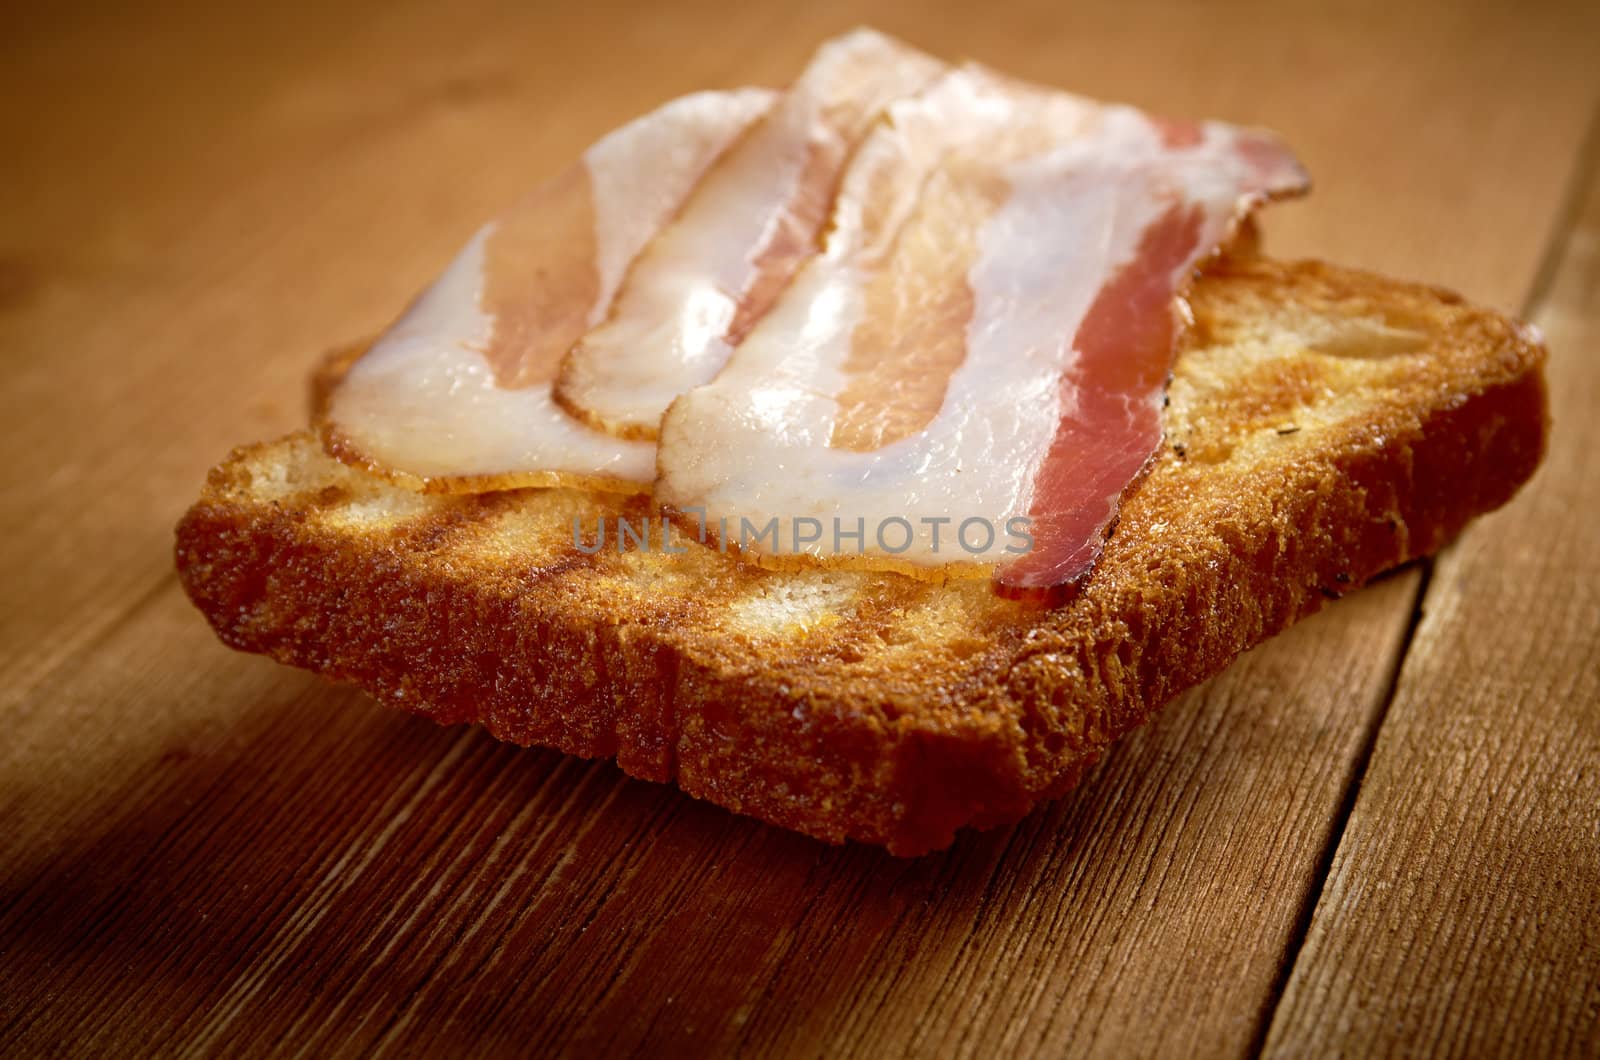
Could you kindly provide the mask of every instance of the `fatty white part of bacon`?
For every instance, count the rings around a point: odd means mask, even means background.
[[[353,366],[331,394],[325,416],[343,443],[377,466],[447,486],[452,479],[480,489],[484,480],[508,476],[505,485],[519,485],[518,475],[571,476],[581,480],[612,479],[647,486],[654,472],[654,445],[620,441],[573,420],[553,402],[551,380],[516,389],[500,385],[484,353],[493,338],[495,319],[483,306],[487,277],[486,247],[500,222],[492,222],[478,231],[442,274]],[[675,100],[597,140],[582,157],[593,199],[597,295],[587,314],[591,326],[604,318],[631,262],[675,212],[714,159],[773,104],[777,93],[752,88],[725,92],[700,92]]]
[[[1134,257],[1144,231],[1170,206],[1169,190],[1206,207],[1204,245],[1215,248],[1236,220],[1244,166],[1228,126],[1206,124],[1201,144],[1177,153],[1165,145],[1161,129],[1134,109],[1106,105],[1091,126],[1056,127],[1054,146],[1002,168],[1011,194],[981,228],[978,257],[967,272],[975,307],[966,331],[966,357],[950,377],[940,410],[923,430],[869,452],[830,448],[853,333],[862,318],[865,277],[854,258],[847,193],[828,253],[808,264],[782,299],[741,345],[716,381],[680,397],[663,420],[656,499],[675,509],[702,512],[709,526],[727,525],[732,543],[762,554],[800,551],[826,561],[848,561],[858,546],[869,557],[931,567],[958,561],[996,563],[1020,540],[1006,533],[1007,520],[1029,513],[1033,480],[1072,398],[1061,380],[1074,364],[1073,337],[1106,280]],[[942,115],[946,128],[980,156],[985,138],[1016,136],[1016,121],[1040,121],[1037,112],[997,109],[980,95]],[[985,520],[996,531],[989,547],[969,554],[954,537],[967,519]],[[800,519],[816,519],[824,529],[818,541],[797,546],[791,530]],[[895,553],[878,547],[879,528],[893,548],[907,536],[900,519],[911,525],[910,547]],[[755,536],[773,518],[779,520],[779,547]],[[846,533],[866,532],[836,552],[835,518]],[[1129,401],[1161,400],[1156,393],[1129,395]],[[968,543],[980,545],[985,535],[976,527]]]
[[[567,356],[556,388],[564,403],[590,421],[624,437],[655,438],[663,411],[679,394],[714,377],[730,353],[729,335],[752,284],[762,276],[761,252],[782,226],[793,223],[796,198],[820,193],[825,204],[832,195],[838,169],[824,173],[825,187],[806,188],[814,153],[836,156],[841,167],[859,126],[894,99],[916,92],[944,71],[943,64],[879,33],[863,28],[826,43],[765,118],[710,171],[678,216],[635,263],[609,319],[583,338]],[[795,234],[810,242],[816,235],[806,230]]]

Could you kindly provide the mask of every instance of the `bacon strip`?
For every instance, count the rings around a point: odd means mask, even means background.
[[[943,71],[938,61],[870,30],[859,30],[825,44],[772,111],[717,163],[674,220],[635,263],[607,321],[577,342],[563,363],[555,394],[564,407],[590,424],[626,439],[655,439],[662,413],[677,395],[714,377],[731,351],[774,302],[802,262],[814,254],[848,156],[884,105],[916,91]]]
[[[1307,190],[1306,176],[1293,157],[1269,136],[1210,123],[1175,142],[1169,125],[1162,131],[1173,156],[1143,171],[1144,194],[1169,204],[1140,231],[1135,251],[1104,282],[1074,334],[1075,363],[1061,376],[1061,406],[1072,411],[1062,416],[1033,480],[1029,511],[1034,542],[1030,552],[1002,564],[994,578],[998,592],[1011,597],[1050,598],[1083,579],[1098,558],[1125,491],[1140,476],[1162,440],[1161,409],[1180,330],[1182,295],[1197,265],[1226,242],[1249,209],[1266,199]],[[1108,170],[1103,179],[1116,180],[1122,173]],[[1231,180],[1212,182],[1228,168]]]
[[[615,131],[592,146],[577,164],[536,190],[505,216],[480,230],[446,271],[350,369],[328,396],[322,427],[333,453],[421,488],[450,492],[561,484],[641,491],[653,475],[654,446],[612,439],[577,422],[557,408],[550,392],[561,358],[577,339],[606,316],[630,263],[672,217],[716,158],[773,104],[774,92],[751,90],[700,93],[679,99]]]
[[[769,566],[808,561],[897,569],[937,577],[972,571],[992,572],[1002,593],[1025,596],[1070,583],[1092,565],[1120,496],[1159,444],[1161,391],[1175,350],[1175,297],[1197,264],[1225,240],[1240,216],[1263,197],[1302,190],[1305,177],[1285,150],[1264,135],[1209,123],[1186,133],[1130,110],[1024,88],[966,68],[920,100],[897,104],[844,180],[826,252],[808,264],[714,382],[680,397],[664,419],[655,494],[667,506],[758,528],[777,518],[779,540],[728,532],[742,550]],[[902,169],[898,185],[918,188],[890,240],[872,232],[858,200],[885,179],[867,166]],[[1018,516],[1031,518],[1032,551],[1014,559],[1026,542],[1007,525]]]

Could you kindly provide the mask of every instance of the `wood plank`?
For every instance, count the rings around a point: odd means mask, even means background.
[[[1080,791],[1009,831],[966,836],[946,854],[903,862],[868,847],[833,848],[735,816],[603,766],[498,744],[475,731],[445,731],[261,660],[219,652],[173,586],[39,689],[51,709],[23,729],[0,768],[8,789],[0,855],[0,1047],[25,1054],[69,1042],[76,1053],[183,1050],[234,1055],[275,1050],[528,1053],[714,1050],[891,1055],[911,1050],[987,1055],[997,1048],[1244,1055],[1261,1033],[1287,946],[1388,675],[1381,644],[1399,639],[1413,586],[1408,575],[1354,596],[1248,657],[1117,748]]]
[[[1554,435],[1547,463],[1515,506],[1474,526],[1440,558],[1426,594],[1419,627],[1267,1044],[1268,1054],[1411,1052],[1444,1055],[1592,1055],[1600,1045],[1600,558],[1592,518],[1600,509],[1600,361],[1600,167],[1592,157],[1582,210],[1568,236],[1549,297],[1535,316],[1548,337]]]
[[[1575,5],[1542,13],[1387,4],[1342,14],[1261,1],[1208,7],[1129,3],[972,5],[544,6],[472,2],[449,6],[159,10],[135,25],[112,9],[66,13],[11,40],[0,74],[0,130],[28,159],[0,210],[0,344],[19,355],[1,393],[7,453],[48,454],[49,474],[22,460],[0,472],[0,713],[0,1041],[21,1052],[69,1043],[79,1052],[383,1048],[404,1052],[692,1045],[872,1053],[915,1047],[986,1053],[993,1041],[1058,1050],[1248,1052],[1263,1030],[1282,962],[1388,682],[1418,579],[1412,571],[1347,601],[1251,656],[1116,750],[1084,790],[1008,832],[968,837],[946,855],[905,864],[858,848],[831,850],[581,763],[433,728],[215,645],[169,580],[168,529],[208,465],[232,443],[296,425],[304,371],[319,349],[379,326],[479,220],[619,119],[692,86],[782,80],[818,38],[864,18],[947,54],[971,53],[1024,75],[1184,114],[1213,114],[1282,126],[1320,174],[1319,195],[1271,222],[1272,245],[1439,279],[1501,304],[1515,304],[1531,277],[1594,87],[1587,66],[1597,13]]]

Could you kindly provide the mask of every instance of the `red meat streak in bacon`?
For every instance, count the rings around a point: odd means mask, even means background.
[[[997,568],[993,585],[1001,596],[1058,603],[1070,600],[1101,554],[1125,493],[1140,479],[1163,439],[1158,395],[1164,389],[1178,345],[1181,287],[1210,249],[1199,246],[1205,219],[1204,206],[1174,204],[1143,233],[1136,255],[1101,289],[1074,338],[1079,359],[1062,381],[1065,415],[1035,478],[1030,510],[1033,547],[1028,553]],[[1234,148],[1251,167],[1254,179],[1242,190],[1234,215],[1242,219],[1264,199],[1305,191],[1304,175],[1275,139],[1245,130],[1238,134]],[[1198,124],[1163,121],[1163,140],[1170,146],[1200,142]]]
[[[998,569],[994,585],[1001,595],[1014,598],[1066,598],[1098,558],[1125,490],[1138,479],[1163,438],[1158,395],[1166,383],[1178,337],[1177,288],[1183,266],[1195,256],[1204,217],[1202,206],[1174,204],[1144,231],[1136,254],[1099,291],[1073,340],[1079,358],[1061,382],[1064,415],[1035,477],[1030,512],[1033,549]]]

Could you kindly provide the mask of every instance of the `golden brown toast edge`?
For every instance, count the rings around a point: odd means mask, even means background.
[[[361,685],[386,703],[448,723],[477,721],[501,739],[616,759],[626,772],[830,841],[858,838],[909,855],[948,845],[958,827],[1006,823],[1074,783],[1110,742],[1261,640],[1395,565],[1436,550],[1475,515],[1505,503],[1539,463],[1547,433],[1542,348],[1532,331],[1443,291],[1326,265],[1234,258],[1214,264],[1191,293],[1195,317],[1169,391],[1166,446],[1129,496],[1102,560],[1076,600],[1050,611],[997,599],[981,581],[935,585],[887,573],[764,571],[691,543],[682,557],[635,550],[585,555],[572,545],[572,517],[591,531],[602,514],[648,515],[649,501],[556,489],[455,498],[414,494],[329,459],[308,432],[234,452],[178,526],[177,555],[184,586],[226,643]]]

